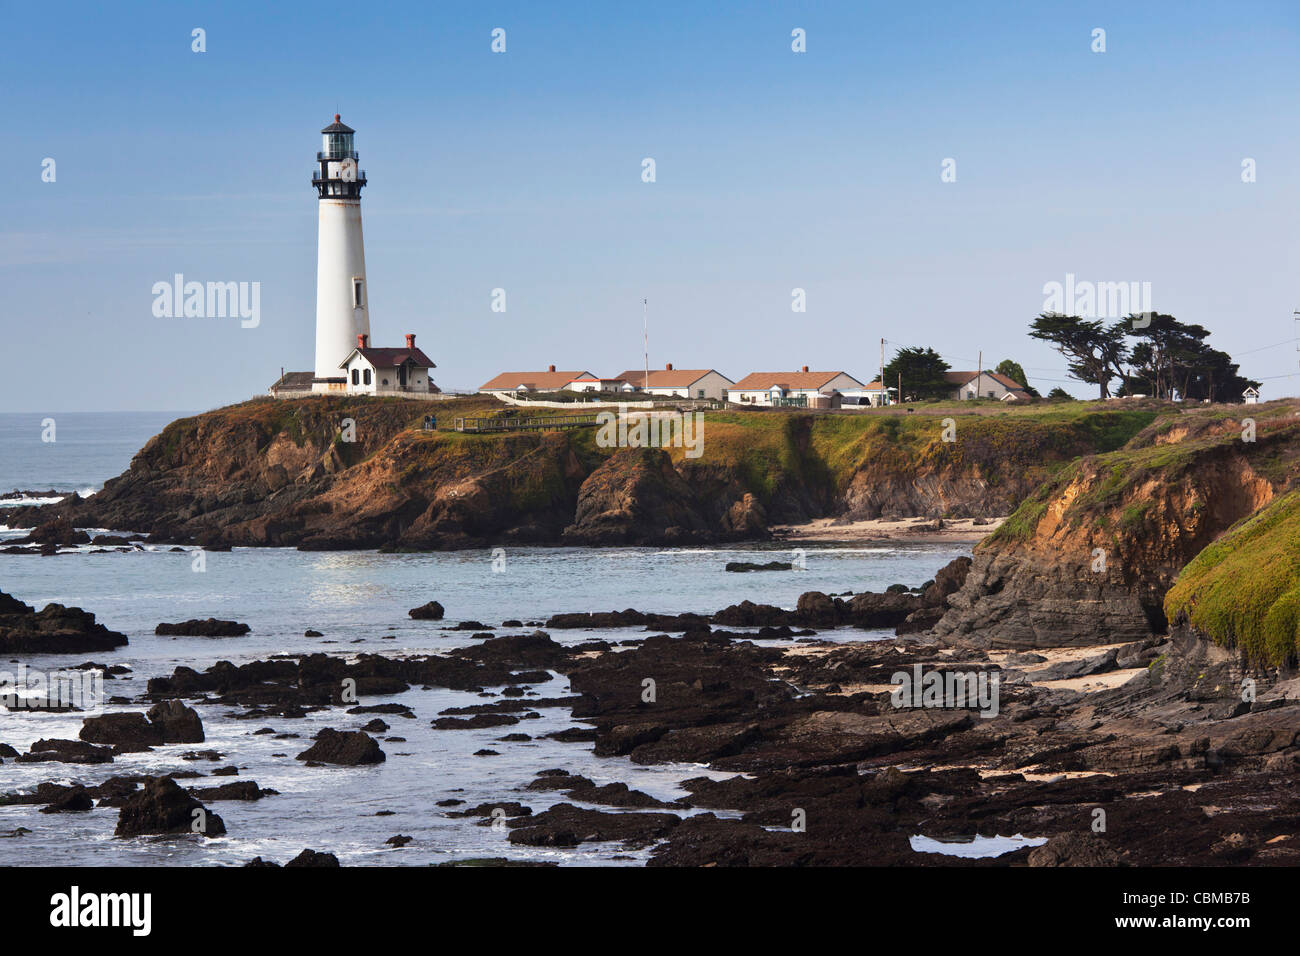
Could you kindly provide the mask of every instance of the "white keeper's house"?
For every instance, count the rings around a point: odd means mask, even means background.
[[[724,400],[728,389],[734,386],[735,382],[713,369],[675,369],[672,363],[668,363],[663,370],[629,370],[621,373],[617,378],[628,383],[634,388],[654,396],[697,399]]]
[[[406,348],[377,348],[368,346],[368,335],[358,333],[357,344],[339,366],[345,377],[346,393],[385,396],[404,396],[434,393],[440,391],[431,379],[430,370],[436,366],[415,344],[415,334],[406,334]]]
[[[727,391],[727,400],[732,403],[771,407],[790,406],[823,407],[838,399],[842,393],[865,389],[864,383],[843,371],[810,371],[807,365],[793,372],[753,372],[743,378]]]

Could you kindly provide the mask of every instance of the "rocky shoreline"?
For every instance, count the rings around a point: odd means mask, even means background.
[[[909,627],[909,618],[933,619],[965,585],[972,563],[961,558],[923,586],[841,597],[806,592],[793,610],[745,603],[707,615],[656,615],[630,610],[552,615],[542,631],[482,635],[475,645],[429,656],[291,654],[235,666],[224,662],[150,678],[145,693],[127,701],[148,709],[86,718],[78,740],[39,739],[25,754],[0,745],[0,760],[76,765],[112,763],[119,754],[205,740],[199,710],[219,705],[250,721],[291,721],[327,711],[332,725],[299,743],[298,759],[308,766],[360,767],[383,761],[394,720],[426,720],[442,733],[477,726],[502,728],[502,747],[538,709],[567,709],[576,723],[561,739],[642,765],[696,763],[725,773],[685,781],[686,797],[665,802],[620,782],[603,785],[559,767],[518,783],[518,799],[475,804],[473,792],[442,811],[471,825],[502,821],[512,846],[565,848],[587,843],[650,849],[650,865],[835,865],[974,866],[1295,864],[1300,858],[1292,837],[1300,803],[1286,796],[1297,775],[1300,680],[1286,673],[1244,668],[1239,657],[1184,629],[1063,657],[950,642]],[[197,771],[160,777],[118,776],[93,786],[57,783],[0,795],[0,803],[38,804],[48,813],[118,812],[118,836],[152,834],[203,840],[230,831],[209,803],[276,797],[250,780],[204,786]],[[994,677],[998,685],[996,714],[970,706],[895,706],[894,675],[911,672]],[[366,697],[399,695],[416,686],[438,686],[486,694],[483,703],[427,715],[402,704],[365,705]],[[1016,834],[1042,843],[992,857],[967,859],[915,849],[913,837],[960,841]],[[839,625],[878,626],[887,619],[902,632],[895,639],[838,643],[822,635]],[[560,644],[548,632],[623,628],[625,639]],[[571,694],[524,695],[565,677]],[[1245,704],[1237,691],[1243,676],[1258,681],[1258,696]],[[528,802],[540,792],[563,799],[539,811]]]

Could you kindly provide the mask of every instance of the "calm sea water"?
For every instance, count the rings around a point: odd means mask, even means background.
[[[471,644],[471,637],[443,629],[465,619],[499,627],[505,618],[536,622],[556,612],[634,608],[659,612],[709,612],[745,599],[791,607],[803,591],[845,592],[921,583],[966,548],[940,546],[832,547],[807,547],[807,571],[736,574],[722,570],[727,560],[777,558],[778,548],[690,549],[509,549],[495,571],[490,551],[402,555],[362,552],[306,553],[288,549],[244,549],[205,555],[204,570],[196,572],[193,554],[156,547],[141,552],[94,554],[84,547],[51,557],[0,555],[0,588],[37,607],[53,601],[84,607],[130,638],[130,646],[94,659],[133,668],[129,678],[105,683],[108,694],[136,696],[150,676],[169,674],[178,664],[203,669],[223,658],[237,663],[286,652],[423,654]],[[35,807],[0,807],[0,835],[21,825],[33,833],[0,841],[0,864],[179,865],[243,863],[257,854],[283,862],[307,847],[335,852],[345,864],[423,864],[476,856],[552,859],[563,863],[622,864],[643,862],[648,854],[602,843],[563,851],[509,846],[506,831],[446,817],[434,801],[461,798],[468,804],[519,800],[538,812],[564,796],[521,791],[539,770],[561,767],[603,783],[621,781],[666,800],[684,795],[680,781],[707,772],[698,765],[638,766],[625,759],[595,758],[589,744],[543,740],[542,735],[574,726],[565,709],[542,709],[541,718],[502,728],[435,732],[428,724],[444,708],[484,702],[475,693],[415,689],[393,698],[365,698],[364,703],[399,701],[413,708],[419,719],[384,718],[406,742],[380,742],[389,759],[372,768],[309,768],[293,758],[322,726],[354,730],[370,719],[331,709],[301,719],[235,720],[229,707],[199,704],[208,739],[204,745],[174,745],[99,766],[0,764],[0,791],[32,787],[43,781],[96,783],[112,775],[239,767],[239,777],[201,778],[198,787],[247,778],[281,793],[256,802],[213,802],[230,832],[225,838],[117,839],[112,836],[118,812],[107,808],[80,814],[41,815]],[[124,468],[137,447],[171,416],[59,416],[58,443],[80,432],[85,442],[59,466],[40,449],[40,416],[0,416],[0,448],[5,454],[2,489],[93,488]],[[40,737],[76,737],[82,720],[74,715],[0,713],[0,740],[23,750]],[[159,622],[211,616],[239,619],[253,627],[250,636],[235,639],[159,638],[152,633]],[[635,637],[637,630],[551,632],[562,643]],[[412,622],[406,611],[435,598],[448,609],[445,622]],[[226,755],[218,764],[184,761],[182,752],[212,748]],[[539,696],[562,696],[568,680],[558,675],[532,688]],[[889,635],[845,629],[822,634],[835,640],[871,640]],[[51,670],[83,660],[24,658],[31,669]],[[387,848],[383,841],[399,832],[416,838],[402,850]],[[302,736],[292,741],[252,734],[262,726]],[[531,742],[500,742],[510,732],[528,733]],[[0,528],[0,543],[21,536],[18,530]],[[499,756],[473,756],[486,747]],[[35,421],[35,444],[25,432]],[[325,636],[305,638],[308,627]]]
[[[84,492],[99,489],[105,480],[126,470],[133,455],[169,422],[188,413],[150,412],[120,413],[79,412],[75,413],[0,413],[0,495],[16,490],[54,490]]]

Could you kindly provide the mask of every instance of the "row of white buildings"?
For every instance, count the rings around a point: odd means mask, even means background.
[[[632,399],[635,394],[666,398],[724,401],[743,405],[777,407],[786,406],[829,407],[836,405],[880,405],[895,401],[896,388],[884,388],[879,380],[864,383],[845,371],[812,371],[806,365],[795,371],[752,372],[736,382],[714,369],[677,369],[670,363],[660,370],[627,370],[614,377],[600,377],[587,370],[557,370],[553,364],[543,371],[501,373],[479,387],[479,393],[522,397],[530,394],[566,391],[618,393]],[[1000,400],[1017,400],[1029,397],[1022,385],[995,372],[946,372],[954,399],[986,398]]]

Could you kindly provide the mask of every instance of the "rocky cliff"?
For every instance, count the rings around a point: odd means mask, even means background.
[[[283,402],[257,400],[173,422],[138,453],[128,470],[95,495],[43,508],[16,509],[0,517],[12,526],[73,525],[148,534],[154,541],[208,545],[287,545],[310,549],[374,548],[421,549],[475,547],[498,543],[659,544],[763,537],[769,524],[800,522],[816,517],[999,516],[1011,512],[1038,484],[1078,456],[1118,449],[1160,412],[1089,405],[938,411],[928,414],[709,413],[705,418],[701,456],[687,457],[684,449],[599,448],[594,429],[473,434],[445,430],[453,416],[492,414],[500,407],[488,399],[470,398],[438,403],[321,397]],[[433,410],[444,430],[424,432],[418,424]]]
[[[1195,408],[1159,419],[1118,452],[1081,458],[1031,494],[996,533],[976,547],[974,567],[933,633],[947,639],[971,639],[998,648],[1054,647],[1137,640],[1166,630],[1165,597],[1182,568],[1231,527],[1294,485],[1300,472],[1300,432],[1295,403],[1279,402],[1250,410],[1255,429],[1223,409]]]
[[[1198,554],[1180,574],[1173,588],[1166,594],[1164,609],[1173,627],[1203,636],[1225,649],[1236,650],[1247,663],[1267,667],[1294,666],[1300,651],[1300,492],[1291,492],[1265,507]]]

